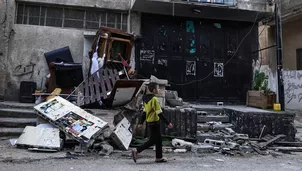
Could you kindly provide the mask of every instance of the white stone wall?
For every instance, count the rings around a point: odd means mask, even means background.
[[[284,79],[284,86],[285,104],[285,108],[288,110],[302,110],[302,71],[292,70],[288,71],[284,71],[283,73]]]

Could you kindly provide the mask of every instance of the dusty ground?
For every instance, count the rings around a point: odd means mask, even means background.
[[[77,159],[70,159],[66,158],[66,152],[50,153],[44,153],[30,152],[26,150],[9,147],[7,141],[1,141],[0,167],[0,171],[64,171],[68,170],[85,171],[131,171],[156,171],[160,170],[189,171],[199,170],[216,171],[264,171],[302,171],[302,153],[284,154],[280,153],[276,153],[265,156],[255,155],[238,156],[236,157],[226,156],[217,153],[205,154],[194,154],[190,152],[183,154],[169,153],[164,155],[170,159],[168,163],[157,164],[153,162],[154,158],[154,152],[150,150],[143,152],[137,164],[134,163],[131,158],[129,152],[117,152],[108,157],[102,157],[97,155],[81,156],[77,157]]]
[[[150,150],[142,153],[137,165],[131,159],[129,152],[117,152],[107,157],[98,156],[98,155],[81,156],[75,159],[66,158],[66,152],[46,153],[30,152],[24,149],[17,149],[11,146],[7,140],[0,140],[0,171],[64,171],[68,170],[85,171],[156,171],[160,170],[187,171],[197,171],[201,170],[212,171],[291,171],[302,171],[302,152],[298,153],[286,154],[274,152],[266,156],[255,155],[235,156],[237,157],[226,156],[216,153],[194,154],[190,152],[183,154],[169,153],[164,155],[168,157],[169,163],[154,164],[154,152]],[[302,139],[302,117],[298,117],[295,123],[298,132],[296,137]]]

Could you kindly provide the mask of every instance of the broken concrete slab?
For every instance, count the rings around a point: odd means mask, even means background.
[[[192,152],[197,153],[206,153],[213,152],[214,147],[212,145],[206,144],[200,144],[196,145],[193,145],[191,149]]]
[[[209,144],[213,146],[220,147],[226,146],[225,145],[225,141],[215,140],[211,139],[207,139],[203,142],[206,144]]]
[[[88,147],[94,142],[95,138],[99,136],[105,128],[109,127],[108,126],[107,122],[106,122],[99,118],[89,113],[77,106],[59,96],[57,96],[47,101],[42,103],[34,107],[38,115],[47,120],[52,124],[68,135],[72,137],[76,140],[81,143],[86,143]]]
[[[183,106],[184,102],[183,104],[183,99],[179,98],[177,99],[166,99],[167,102],[170,107]]]
[[[187,151],[187,149],[175,149],[174,152],[177,153],[186,153]]]
[[[195,109],[191,108],[165,108],[163,109],[163,113],[167,119],[168,117],[170,121],[173,125],[173,129],[166,129],[165,130],[166,126],[163,121],[162,123],[161,121],[161,127],[162,135],[166,136],[186,138],[196,139],[197,129],[197,114]]]
[[[295,114],[290,112],[284,111],[279,112],[267,110],[258,109],[249,107],[241,106],[231,106],[233,107],[227,106],[229,107],[224,107],[224,114],[228,115],[230,119],[230,123],[234,124],[234,131],[239,133],[248,134],[252,138],[258,138],[261,133],[264,126],[266,126],[263,132],[263,135],[269,134],[274,135],[282,134],[286,135],[286,141],[295,141],[296,129],[294,125]]]
[[[101,151],[99,151],[99,155],[105,156],[109,156],[113,151],[113,147],[111,145],[107,144],[102,144],[101,147]]]
[[[210,125],[207,123],[202,123],[204,124],[198,123],[197,126],[197,131],[204,131],[202,132],[215,131],[222,130],[226,128],[230,128],[234,126],[232,124],[228,124],[214,125]]]
[[[224,135],[220,133],[199,133],[201,134],[197,134],[197,138],[198,142],[203,142],[207,139],[222,140],[224,140]]]
[[[191,148],[193,145],[193,143],[189,142],[179,139],[176,139],[176,138],[172,140],[172,145],[177,148]]]
[[[132,138],[131,124],[130,123],[127,119],[128,118],[123,118],[117,126],[116,126],[111,135],[111,137],[115,144],[122,150],[128,150],[129,147],[131,142]]]
[[[202,115],[198,115],[197,119],[198,121],[198,123],[204,123],[213,121],[217,122],[228,123],[230,122],[229,117],[225,115],[220,116],[218,115],[205,115],[207,116]]]
[[[45,149],[60,150],[62,146],[59,134],[59,129],[55,128],[40,128],[29,126],[27,126],[24,130],[22,134],[19,138],[16,143],[16,146],[19,147],[34,148]]]

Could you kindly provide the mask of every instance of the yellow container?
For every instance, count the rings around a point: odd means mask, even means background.
[[[273,108],[274,108],[275,111],[281,111],[281,106],[282,105],[275,103]]]

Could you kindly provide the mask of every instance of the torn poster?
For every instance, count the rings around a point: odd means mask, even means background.
[[[108,123],[95,116],[94,116],[77,106],[59,96],[53,98],[46,102],[39,104],[33,108],[38,112],[38,115],[49,121],[55,126],[78,141],[81,142],[88,143],[98,136],[102,133],[104,129],[108,127]]]
[[[196,73],[196,61],[186,61],[186,75],[194,75],[195,77]]]
[[[216,63],[215,61],[214,66],[214,77],[224,77],[224,64],[222,63]]]

